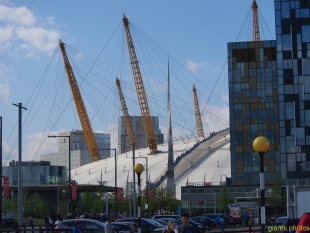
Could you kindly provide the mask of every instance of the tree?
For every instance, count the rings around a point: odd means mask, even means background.
[[[284,195],[282,194],[281,185],[280,181],[276,181],[275,184],[271,189],[270,195],[267,196],[266,201],[266,202],[270,207],[275,209],[276,214],[277,216],[277,210],[282,204],[282,202]]]
[[[18,202],[16,198],[8,197],[9,198],[4,198],[2,201],[3,215],[5,216],[11,213],[17,213],[18,207]]]
[[[226,213],[226,209],[227,205],[229,205],[232,201],[229,197],[227,187],[225,182],[223,183],[221,183],[221,188],[218,200],[217,201],[218,205],[221,211],[223,208],[225,213]]]
[[[82,204],[83,202],[83,209],[87,211],[89,213],[99,213],[102,211],[104,203],[104,201],[102,197],[102,193],[94,192],[90,193],[87,193],[83,194],[83,199]]]
[[[47,204],[39,194],[37,193],[30,194],[29,192],[25,191],[23,197],[24,213],[27,214],[33,214],[36,216],[44,217],[45,216],[48,214],[48,209]]]

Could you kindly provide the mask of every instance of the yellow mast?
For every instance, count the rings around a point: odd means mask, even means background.
[[[194,102],[195,111],[196,121],[198,137],[204,137],[204,135],[202,123],[200,111],[199,106],[196,90],[195,85],[193,85],[192,90],[193,90]]]
[[[116,78],[116,82],[118,89],[120,100],[120,101],[122,108],[124,119],[126,129],[128,137],[129,144],[132,146],[132,144],[135,144],[135,140],[133,131],[129,115],[125,100],[124,98],[120,84],[120,82],[118,78]]]
[[[79,117],[82,127],[86,141],[93,162],[100,159],[100,155],[99,153],[97,144],[88,116],[80,91],[76,81],[76,79],[68,58],[65,49],[65,45],[60,39],[59,43],[60,49],[61,49],[67,74],[75,103]]]
[[[254,41],[260,41],[260,33],[259,29],[258,12],[258,4],[257,6],[256,0],[253,0],[252,7],[251,6],[253,13],[253,37]]]
[[[132,70],[134,78],[136,90],[138,98],[141,114],[146,137],[151,154],[157,153],[157,149],[156,138],[153,124],[149,109],[148,103],[141,74],[136,54],[132,38],[129,27],[129,23],[127,18],[124,13],[123,16],[123,21],[126,34],[127,41],[129,54],[131,62]]]

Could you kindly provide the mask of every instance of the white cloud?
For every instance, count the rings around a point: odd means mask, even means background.
[[[0,96],[3,101],[6,102],[10,101],[9,96],[10,98],[10,87],[9,80],[15,77],[13,73],[13,69],[10,67],[5,66],[3,63],[0,63]]]
[[[192,72],[196,72],[197,71],[201,68],[205,66],[206,64],[205,62],[201,62],[199,63],[193,62],[188,60],[186,63],[185,67],[187,67],[185,68]]]
[[[9,7],[2,5],[0,5],[0,21],[3,21],[9,23],[20,25],[33,25],[35,21],[35,17],[30,10],[23,6],[21,7]]]
[[[0,51],[7,51],[11,53],[13,51],[20,56],[20,54],[26,57],[35,57],[37,53],[51,53],[58,45],[58,40],[60,37],[59,32],[53,29],[41,27],[42,23],[39,18],[34,15],[32,11],[25,7],[26,6],[16,7],[6,6],[2,4],[0,7]],[[47,22],[50,25],[54,25],[54,17],[47,17],[45,23]]]
[[[50,31],[43,28],[33,27],[28,27],[26,28],[20,27],[16,29],[16,35],[17,35],[19,39],[26,42],[23,47],[20,47],[27,50],[28,51],[34,49],[45,52],[48,52],[52,50],[57,46],[57,42],[59,38],[59,34],[58,33],[54,31]]]

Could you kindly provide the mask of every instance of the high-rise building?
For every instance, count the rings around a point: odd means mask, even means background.
[[[232,185],[258,185],[260,180],[259,173],[259,157],[252,147],[253,140],[258,136],[264,136],[269,139],[271,145],[265,157],[265,174],[266,184],[271,183],[280,178],[279,140],[279,122],[278,99],[276,41],[272,40],[266,41],[257,41],[228,43],[229,100],[230,116],[231,163]]]
[[[135,148],[136,149],[148,147],[148,142],[147,144],[145,133],[141,116],[130,116],[130,120],[132,127],[136,143]],[[132,150],[131,144],[130,146],[129,143],[127,132],[125,126],[124,117],[122,116],[118,118],[118,149],[119,153],[124,153],[128,151]],[[164,137],[159,128],[159,117],[157,116],[151,116],[152,120],[157,144],[160,144],[164,142]]]
[[[259,184],[259,166],[258,156],[251,146],[253,141],[259,134],[269,139],[271,145],[264,158],[265,170],[265,179],[267,184],[277,180],[310,178],[310,52],[310,2],[306,0],[274,0],[275,8],[275,23],[276,41],[260,41],[228,43],[229,73],[229,97],[231,144],[231,166],[232,184],[238,185],[252,185]]]
[[[64,166],[68,168],[69,164],[69,135],[70,137],[71,161],[71,169],[73,169],[88,163],[92,162],[92,161],[87,145],[85,137],[83,131],[79,130],[73,130],[75,131],[64,132],[60,133],[57,137],[58,143],[58,153],[45,154],[40,156],[40,159],[44,161],[50,161],[52,165]],[[111,150],[99,150],[102,149],[110,149],[110,134],[98,133],[94,133],[95,139],[97,143],[100,155],[102,160],[103,159],[111,156]]]
[[[307,0],[275,0],[275,23],[276,31],[277,51],[279,108],[280,142],[281,174],[281,179],[298,179],[310,177],[310,2]]]

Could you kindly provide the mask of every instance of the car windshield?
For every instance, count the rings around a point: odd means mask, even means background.
[[[144,221],[145,221],[149,224],[153,226],[160,226],[162,225],[157,222],[149,219],[144,219]]]
[[[285,217],[281,218],[278,218],[276,221],[276,223],[282,223],[288,219]]]

